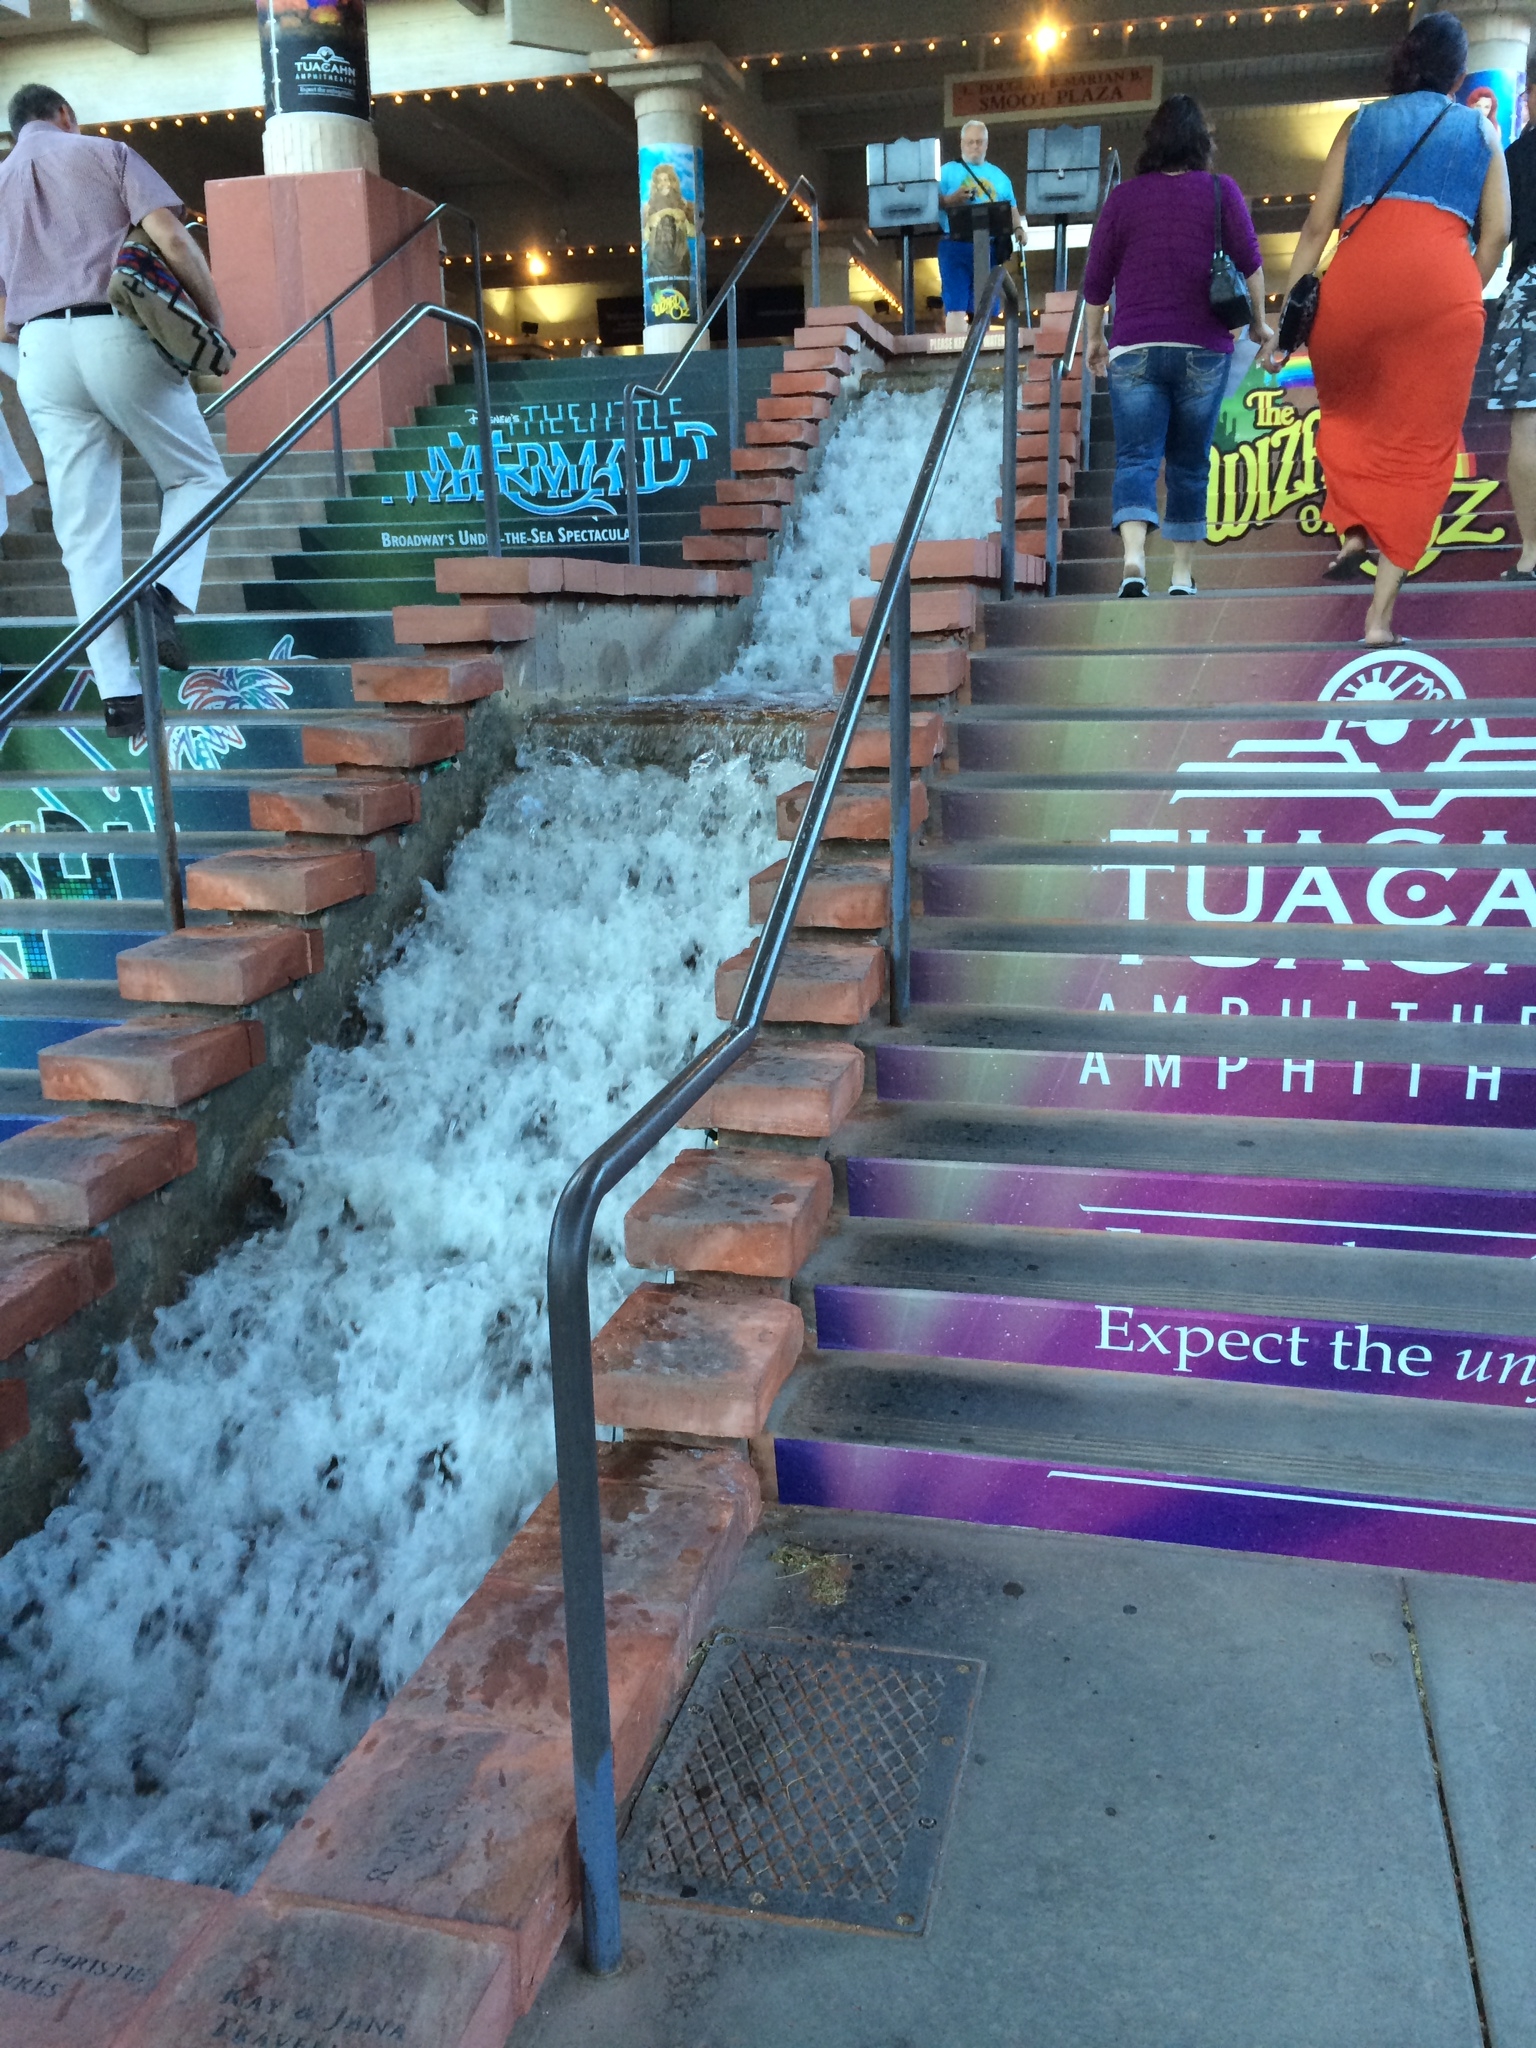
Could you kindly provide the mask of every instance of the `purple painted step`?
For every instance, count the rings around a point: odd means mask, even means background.
[[[781,1503],[1103,1535],[1526,1582],[1536,1581],[1536,1516],[1503,1509],[1241,1484],[1217,1478],[1083,1467],[893,1446],[779,1439],[775,1447]]]
[[[1273,842],[1359,845],[1396,836],[1431,847],[1436,841],[1536,844],[1536,758],[1511,770],[1492,762],[1480,774],[1470,759],[1455,771],[1394,773],[1367,761],[1353,773],[1343,766],[1328,782],[1314,767],[1309,786],[1275,789],[1287,770],[1282,762],[1271,771],[1271,788],[1236,787],[1237,773],[1212,789],[1216,776],[1167,774],[1165,788],[1124,791],[1084,788],[1094,771],[1063,775],[1042,789],[949,782],[937,784],[940,831],[950,845],[987,840],[1034,842],[1066,838],[1082,843],[1122,841],[1122,855],[1140,840],[1154,864],[1156,843],[1242,843],[1251,832]]]
[[[1099,702],[1178,707],[1202,705],[1381,700],[1428,706],[1462,697],[1528,698],[1533,680],[1530,645],[1506,641],[1453,645],[1430,637],[1414,647],[1383,651],[1308,646],[1279,650],[1203,648],[1190,652],[1039,651],[1031,646],[973,651],[970,668],[972,705],[1088,706]],[[964,757],[966,721],[959,726]]]
[[[1287,591],[1302,593],[1320,586],[1331,590],[1337,587],[1323,581],[1322,573],[1332,549],[1320,552],[1276,545],[1250,547],[1245,543],[1238,547],[1213,549],[1197,562],[1198,603],[1222,592]],[[1120,549],[1106,533],[1074,536],[1075,545],[1062,564],[1059,587],[1063,595],[1116,594],[1122,574]],[[1500,542],[1473,550],[1451,549],[1439,557],[1428,574],[1435,584],[1496,584],[1504,569],[1516,562],[1519,552],[1512,523],[1495,526]],[[1150,595],[1155,602],[1167,595],[1168,561],[1154,549],[1149,566]],[[1362,579],[1360,595],[1369,599],[1369,585]]]
[[[848,1205],[853,1216],[1339,1246],[1466,1253],[1536,1260],[1536,1195],[1522,1191],[1385,1185],[1381,1184],[917,1159],[848,1159]]]
[[[1259,1118],[1321,1118],[1351,1122],[1524,1129],[1536,1122],[1536,1067],[1513,1067],[1233,1057],[1169,1053],[1045,1052],[884,1043],[877,1050],[878,1098],[884,1102],[937,1102],[1004,1109],[1101,1110]]]
[[[994,650],[1011,644],[1042,648],[1297,647],[1358,642],[1369,593],[1329,586],[1292,595],[1214,595],[1190,602],[1104,604],[1091,599],[1063,599],[1050,604],[987,604],[983,618],[987,645]],[[1528,639],[1536,632],[1536,586],[1468,589],[1422,582],[1404,588],[1394,620],[1405,640]]]

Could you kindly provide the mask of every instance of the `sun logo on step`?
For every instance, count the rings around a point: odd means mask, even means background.
[[[1486,717],[1471,714],[1463,684],[1443,660],[1411,648],[1372,649],[1351,659],[1325,682],[1317,701],[1330,707],[1366,710],[1366,717],[1330,717],[1316,735],[1235,741],[1224,761],[1182,762],[1178,774],[1188,780],[1174,798],[1186,796],[1283,795],[1300,802],[1367,796],[1395,820],[1434,819],[1466,789],[1393,789],[1383,786],[1388,778],[1471,771],[1490,778],[1475,791],[1479,797],[1527,795],[1529,771],[1536,766],[1536,733],[1491,735]],[[1443,703],[1455,713],[1440,718],[1375,715],[1374,708]],[[1524,771],[1519,782],[1496,782],[1500,767]],[[1297,789],[1293,780],[1299,772],[1318,776],[1315,786]]]
[[[243,713],[284,709],[292,695],[292,683],[269,667],[258,665],[229,665],[189,670],[179,686],[178,697],[183,708],[200,714]],[[228,752],[245,749],[245,736],[239,725],[222,723],[202,725],[175,723],[166,726],[168,756],[172,770],[217,771]],[[269,662],[287,661],[293,659],[293,636],[285,634],[270,652]],[[141,734],[130,742],[133,754],[143,753],[146,743]]]

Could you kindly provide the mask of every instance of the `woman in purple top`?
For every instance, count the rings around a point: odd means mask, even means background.
[[[1092,375],[1108,374],[1116,440],[1112,525],[1119,531],[1125,559],[1120,597],[1147,596],[1145,551],[1148,529],[1158,525],[1158,472],[1166,466],[1166,536],[1174,543],[1170,595],[1194,595],[1193,546],[1205,539],[1209,453],[1233,350],[1233,336],[1212,314],[1209,297],[1219,191],[1223,245],[1247,280],[1254,317],[1248,332],[1263,347],[1273,336],[1263,320],[1264,290],[1261,253],[1246,204],[1234,181],[1210,173],[1215,141],[1197,102],[1182,93],[1164,100],[1147,128],[1135,177],[1110,192],[1093,231],[1083,283],[1086,312],[1086,367]],[[1106,341],[1104,316],[1114,292],[1113,331]]]

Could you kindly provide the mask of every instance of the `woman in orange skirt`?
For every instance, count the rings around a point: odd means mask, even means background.
[[[1455,16],[1436,12],[1421,18],[1392,55],[1389,98],[1363,107],[1336,136],[1295,255],[1287,288],[1316,267],[1336,225],[1341,228],[1340,245],[1323,281],[1309,348],[1320,408],[1317,449],[1327,488],[1323,516],[1341,539],[1327,576],[1347,579],[1366,572],[1372,542],[1380,553],[1364,637],[1366,644],[1392,644],[1392,611],[1404,576],[1422,560],[1449,492],[1485,324],[1481,290],[1501,260],[1509,227],[1508,181],[1497,134],[1484,114],[1453,99],[1466,74],[1467,36]],[[1266,361],[1275,368],[1286,358],[1276,350]]]

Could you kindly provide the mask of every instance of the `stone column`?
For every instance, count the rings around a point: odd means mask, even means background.
[[[362,169],[377,174],[379,166],[377,139],[372,123],[365,0],[256,0],[265,90],[264,168],[268,175]]]
[[[1488,113],[1506,147],[1525,124],[1527,68],[1531,25],[1523,15],[1495,7],[1457,9],[1469,37],[1467,76],[1458,96],[1465,103],[1477,105]]]
[[[739,83],[722,54],[710,44],[649,51],[602,52],[592,58],[609,86],[635,107],[637,131],[645,353],[671,354],[687,347],[707,303],[702,139],[705,103],[733,112],[740,95]]]

